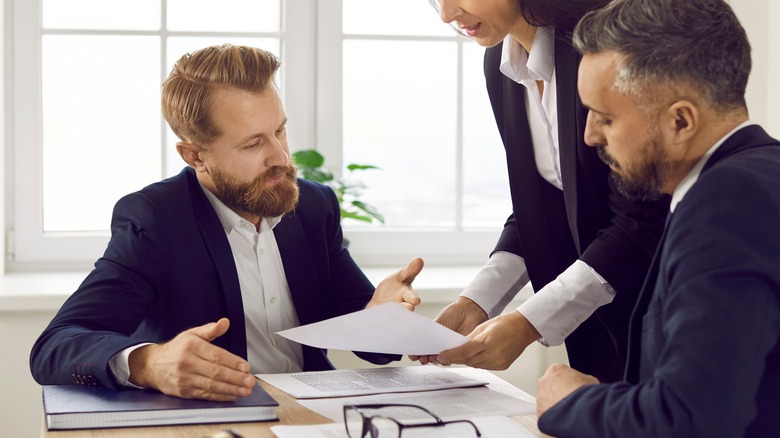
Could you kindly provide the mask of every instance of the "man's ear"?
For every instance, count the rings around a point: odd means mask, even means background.
[[[673,103],[667,110],[668,120],[668,127],[672,135],[672,138],[675,144],[687,143],[698,131],[700,122],[700,114],[698,108],[691,102],[687,100],[681,100]]]
[[[201,171],[205,168],[200,156],[202,149],[200,146],[187,142],[176,142],[176,148],[178,153],[186,163],[196,171]]]

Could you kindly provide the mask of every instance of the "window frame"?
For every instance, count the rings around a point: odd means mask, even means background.
[[[6,34],[11,36],[12,48],[6,50],[6,59],[11,60],[6,83],[9,107],[7,140],[6,182],[11,183],[6,213],[6,268],[12,270],[86,269],[101,255],[109,239],[109,232],[43,232],[42,176],[41,61],[41,0],[7,0],[4,4],[12,20],[6,20]],[[289,135],[291,150],[315,148],[328,157],[328,167],[338,176],[342,171],[341,50],[344,37],[341,28],[341,0],[281,0],[281,27],[279,33],[241,33],[230,36],[279,37],[281,49],[283,96],[290,121]],[[345,223],[344,228],[354,258],[363,266],[382,266],[406,263],[413,257],[422,256],[430,265],[480,264],[486,260],[500,233],[501,222],[492,229],[463,229],[462,224],[463,149],[462,120],[462,63],[458,62],[458,97],[457,171],[455,185],[457,191],[456,226],[452,228],[362,227]],[[169,32],[164,29],[158,32],[152,31],[125,32],[97,31],[93,34],[149,34],[161,36],[161,67],[165,69],[165,37],[200,33],[190,32]],[[381,39],[401,40],[420,39],[442,40],[448,37],[413,37],[394,36]],[[161,178],[165,174],[166,148],[162,148]],[[161,117],[163,145],[168,126]],[[164,21],[166,0],[161,0]],[[458,46],[458,56],[462,57],[462,41]],[[168,72],[161,72],[162,79]]]

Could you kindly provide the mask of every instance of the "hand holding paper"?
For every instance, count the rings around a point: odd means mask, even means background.
[[[389,303],[319,322],[278,332],[276,333],[298,343],[321,348],[391,354],[414,355],[435,355],[442,351],[457,347],[467,342],[468,338],[449,329],[423,316],[410,312],[399,304]]]

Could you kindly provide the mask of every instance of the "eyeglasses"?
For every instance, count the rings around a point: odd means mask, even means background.
[[[349,438],[363,438],[367,437],[374,438],[400,438],[404,429],[415,428],[443,427],[450,425],[462,425],[464,430],[456,436],[474,436],[481,437],[481,433],[472,421],[466,420],[460,420],[444,421],[430,411],[418,405],[406,404],[358,404],[354,405],[344,405],[343,409],[346,431]],[[378,410],[392,408],[400,409],[403,415],[413,409],[415,417],[420,415],[420,410],[435,420],[423,423],[404,424],[393,418],[381,415],[369,415],[366,411]],[[447,428],[449,433],[451,428]]]
[[[440,0],[429,0],[429,4],[433,7],[439,16],[441,16],[441,7]],[[468,34],[453,21],[449,23],[451,27],[457,31],[460,34],[468,37]]]

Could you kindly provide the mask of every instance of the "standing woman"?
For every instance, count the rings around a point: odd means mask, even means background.
[[[505,147],[513,208],[490,259],[457,300],[441,312],[436,321],[472,338],[461,347],[419,359],[423,363],[461,363],[486,369],[505,369],[535,340],[549,346],[565,342],[571,366],[604,382],[621,380],[626,357],[628,321],[648,267],[660,237],[668,207],[668,198],[633,203],[618,193],[607,167],[583,141],[587,112],[577,95],[577,73],[580,57],[571,45],[571,33],[577,22],[587,11],[605,6],[610,0],[429,0],[445,21],[486,48],[484,65],[487,88],[496,121]],[[515,311],[500,315],[506,305],[529,280],[537,293]]]

